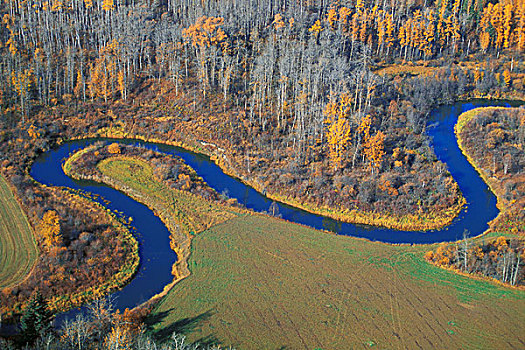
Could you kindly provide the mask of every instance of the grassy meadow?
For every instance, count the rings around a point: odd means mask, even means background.
[[[395,246],[342,236],[336,236],[264,216],[254,215],[230,220],[197,235],[192,241],[192,252],[189,262],[191,275],[177,284],[160,303],[150,318],[151,330],[159,337],[169,336],[174,331],[185,334],[192,340],[217,342],[241,349],[288,349],[409,348],[520,348],[525,342],[525,292],[500,286],[490,282],[469,278],[434,266],[424,261],[423,254],[433,246]]]
[[[167,286],[156,298],[161,297],[172,287],[174,283],[190,274],[187,263],[190,252],[191,238],[197,233],[223,222],[243,214],[243,210],[219,204],[214,201],[205,199],[188,191],[171,188],[163,182],[156,178],[152,167],[147,161],[137,157],[113,156],[100,161],[97,166],[98,169],[104,177],[102,180],[150,207],[161,219],[170,231],[170,246],[179,257],[171,269],[174,279],[173,283]]]
[[[30,272],[38,257],[38,249],[30,226],[27,218],[14,197],[5,179],[0,174],[0,289],[14,285],[24,279]]]
[[[185,191],[168,188],[164,183],[155,178],[151,165],[142,159],[131,157],[118,156],[104,159],[97,166],[102,174],[115,180],[128,188],[122,188],[124,191],[156,209],[162,218],[164,212],[175,219],[183,227],[179,227],[187,234],[194,234],[236,216],[235,212],[201,197]]]

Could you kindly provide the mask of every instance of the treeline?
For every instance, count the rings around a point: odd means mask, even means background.
[[[38,350],[69,350],[73,349],[82,350],[94,349],[103,350],[155,350],[159,349],[168,350],[211,350],[223,348],[217,345],[206,345],[190,342],[182,335],[175,332],[165,337],[160,341],[153,337],[147,326],[147,309],[126,309],[122,312],[113,309],[111,299],[98,299],[87,306],[85,311],[79,313],[72,319],[65,319],[60,327],[53,327],[54,320],[46,299],[39,292],[35,292],[24,311],[20,319],[19,331],[15,334],[8,337],[0,338],[0,348],[7,350],[15,349]]]
[[[490,277],[513,286],[523,285],[525,281],[525,254],[523,240],[511,239],[502,236],[487,242],[483,242],[480,244],[475,244],[469,239],[465,239],[459,242],[454,245],[442,244],[434,251],[427,252],[425,256],[427,260],[440,266],[452,268],[459,270],[466,273],[474,273]]]

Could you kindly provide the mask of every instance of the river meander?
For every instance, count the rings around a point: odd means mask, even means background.
[[[63,186],[90,192],[101,196],[111,203],[105,204],[99,199],[109,209],[119,211],[132,218],[140,245],[140,264],[139,271],[134,279],[121,290],[115,293],[115,306],[120,309],[133,307],[147,300],[160,291],[172,280],[171,267],[176,257],[169,244],[169,232],[158,217],[146,206],[133,200],[122,193],[104,185],[86,181],[75,181],[65,175],[60,165],[70,154],[99,140],[138,145],[183,158],[210,186],[220,193],[226,193],[250,209],[257,211],[267,211],[272,201],[237,179],[224,174],[222,170],[207,157],[177,147],[134,140],[89,139],[68,142],[40,156],[35,162],[31,170],[31,175],[38,181],[46,185]],[[459,114],[470,109],[483,106],[510,106],[509,102],[479,100],[438,107],[432,114],[426,130],[432,141],[437,157],[445,162],[467,201],[467,206],[451,224],[440,230],[424,231],[399,231],[390,229],[344,223],[279,203],[279,211],[284,219],[316,228],[333,231],[338,234],[364,238],[389,243],[403,243],[420,244],[453,241],[461,237],[466,228],[472,237],[483,233],[488,227],[488,222],[497,215],[496,198],[466,159],[458,148],[453,129]]]

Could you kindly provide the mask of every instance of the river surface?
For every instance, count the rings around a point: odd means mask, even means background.
[[[137,230],[136,236],[140,245],[140,267],[136,276],[125,288],[113,294],[115,307],[119,309],[131,308],[147,300],[162,290],[164,286],[172,281],[171,268],[176,259],[176,255],[169,247],[169,232],[159,218],[155,216],[151,210],[120,192],[102,184],[86,181],[75,181],[64,174],[61,165],[70,154],[99,140],[137,145],[183,158],[210,186],[220,193],[227,193],[229,197],[235,198],[248,208],[257,211],[268,211],[272,201],[237,179],[224,174],[222,170],[207,157],[178,147],[133,140],[94,139],[68,142],[40,156],[35,162],[31,170],[31,175],[38,181],[47,185],[64,186],[97,194],[111,203],[105,204],[101,198],[97,200],[112,210],[117,210],[133,218],[133,224]],[[467,201],[467,206],[451,224],[441,230],[423,231],[403,231],[345,223],[301,210],[284,204],[278,203],[280,213],[284,219],[316,228],[333,231],[338,234],[365,238],[370,240],[391,243],[410,243],[417,244],[453,241],[462,237],[464,230],[468,230],[470,236],[476,236],[488,229],[488,222],[498,215],[496,199],[483,181],[458,148],[453,129],[459,114],[470,109],[482,106],[510,106],[510,102],[478,100],[480,101],[461,102],[434,110],[427,126],[427,132],[432,141],[437,157],[447,165]],[[66,317],[74,315],[75,310],[58,316],[59,323]]]

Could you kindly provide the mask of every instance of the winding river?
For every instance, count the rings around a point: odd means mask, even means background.
[[[459,114],[476,107],[487,106],[511,106],[510,102],[478,100],[480,101],[461,102],[438,108],[433,112],[427,127],[427,132],[433,141],[435,152],[438,158],[447,164],[454,178],[458,183],[467,201],[468,205],[452,223],[443,229],[423,232],[413,231],[400,231],[382,228],[344,223],[314,214],[286,205],[279,203],[279,211],[284,219],[313,227],[332,231],[338,234],[365,238],[370,240],[391,243],[408,243],[417,244],[453,241],[461,237],[466,228],[472,236],[479,235],[488,228],[488,222],[497,215],[496,199],[487,186],[462,154],[457,145],[453,129]],[[133,218],[133,223],[138,232],[137,237],[140,244],[140,265],[138,274],[126,287],[115,293],[115,305],[118,309],[131,308],[147,300],[160,291],[172,280],[171,267],[176,257],[169,244],[169,232],[158,217],[144,205],[136,202],[122,193],[104,185],[92,182],[72,180],[63,173],[61,164],[68,155],[100,139],[69,142],[40,156],[31,168],[31,175],[38,181],[46,185],[63,186],[95,193],[110,201],[105,206],[113,210],[117,210]],[[267,211],[272,201],[238,180],[227,175],[207,157],[177,147],[133,140],[114,140],[121,143],[138,145],[181,157],[213,188],[219,193],[226,192],[245,206],[256,211]],[[115,141],[110,138],[100,140]]]

